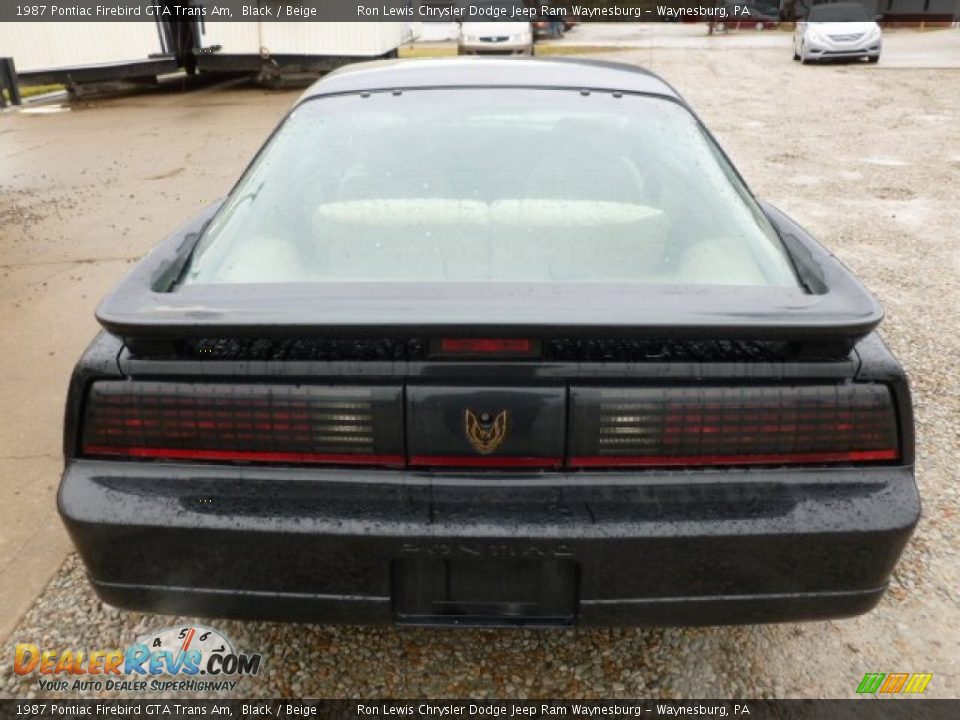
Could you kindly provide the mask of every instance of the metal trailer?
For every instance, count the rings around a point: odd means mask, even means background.
[[[391,22],[274,22],[174,21],[157,19],[153,22],[143,21],[115,22],[24,22],[0,24],[0,49],[16,63],[19,85],[63,84],[75,92],[86,86],[130,81],[155,83],[158,76],[183,69],[190,73],[199,72],[249,73],[265,81],[304,76],[314,77],[351,61],[396,56],[398,47],[414,38],[415,23]]]
[[[173,23],[131,21],[127,22],[21,22],[0,24],[0,44],[4,54],[13,58],[17,69],[17,81],[22,85],[64,84],[73,89],[80,84],[122,80],[155,80],[158,75],[177,71],[182,64],[184,55],[171,41],[183,34],[184,28],[173,27]]]
[[[201,30],[201,49],[196,52],[196,67],[199,72],[250,72],[263,81],[319,75],[347,63],[361,60],[396,56],[399,47],[414,38],[414,23],[396,22],[298,22],[251,21],[247,22],[206,20]]]

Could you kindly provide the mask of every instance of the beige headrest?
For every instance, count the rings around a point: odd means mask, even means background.
[[[487,222],[488,206],[478,201],[438,198],[383,198],[334,202],[320,205],[315,212],[314,221],[319,224],[330,221],[381,226],[398,225],[482,224]]]
[[[500,200],[488,205],[480,201],[438,198],[386,198],[334,202],[320,205],[315,212],[314,221],[321,225],[326,221],[382,226],[395,225],[495,224],[515,226],[605,226],[635,223],[660,216],[663,211],[649,206],[629,203],[586,200],[545,199]]]

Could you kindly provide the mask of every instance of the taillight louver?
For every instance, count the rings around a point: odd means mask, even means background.
[[[149,382],[101,382],[93,385],[87,401],[82,451],[88,455],[98,455],[179,459],[312,463],[403,464],[401,390],[397,387],[336,387]]]
[[[810,386],[711,388],[651,388],[637,389],[581,388],[573,390],[571,467],[766,464],[894,460],[899,456],[896,424],[890,394],[884,385]]]
[[[570,387],[568,457],[559,452],[550,468],[685,467],[886,462],[900,459],[896,413],[890,389],[883,385],[846,383],[834,385],[706,387]],[[89,388],[84,414],[81,454],[93,457],[264,463],[403,466],[424,464],[406,455],[403,387],[141,381],[98,381]],[[526,460],[495,453],[489,456],[469,455],[456,464],[527,468]],[[511,402],[498,394],[498,408]],[[510,431],[522,432],[515,423]]]

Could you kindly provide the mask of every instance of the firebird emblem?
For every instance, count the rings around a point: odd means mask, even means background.
[[[495,452],[503,442],[508,430],[508,419],[509,415],[507,410],[503,410],[493,419],[489,413],[480,413],[479,417],[472,410],[468,409],[465,412],[465,430],[467,438],[474,449],[480,454],[486,455]]]

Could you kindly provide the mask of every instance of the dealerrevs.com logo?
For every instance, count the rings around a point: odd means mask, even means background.
[[[48,691],[126,691],[138,693],[149,691],[232,691],[243,676],[258,675],[264,657],[257,653],[238,653],[229,639],[214,629],[197,625],[168,628],[143,636],[124,649],[91,650],[69,649],[45,649],[30,643],[16,644],[14,654],[14,671],[19,676],[37,675],[39,688]]]

